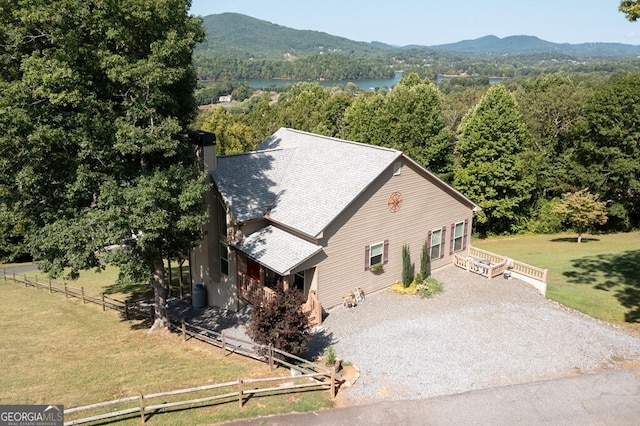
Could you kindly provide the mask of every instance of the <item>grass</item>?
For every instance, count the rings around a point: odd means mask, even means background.
[[[147,332],[149,324],[141,321],[123,321],[119,314],[113,311],[102,312],[99,306],[65,298],[59,294],[50,295],[46,290],[36,290],[0,280],[0,320],[4,326],[0,329],[0,358],[5,366],[0,381],[0,404],[62,404],[69,408],[129,396],[159,392],[230,381],[240,378],[255,378],[289,374],[288,370],[281,369],[270,371],[266,364],[228,353],[193,339],[184,343],[178,334]],[[151,416],[147,423],[180,425],[205,424],[293,411],[308,411],[331,407],[332,403],[326,390],[267,397],[250,397],[240,409],[237,402],[206,406],[191,410],[178,410]],[[91,273],[86,274],[73,286],[87,284],[99,288],[98,281],[113,282],[108,277],[113,271],[90,278]],[[132,417],[116,424],[140,424],[139,417]]]
[[[576,234],[565,234],[507,237],[481,240],[476,238],[472,243],[476,247],[506,256],[535,266],[548,269],[548,280],[547,297],[564,305],[581,311],[593,317],[640,331],[640,241],[640,232],[584,236],[581,244],[576,243]]]

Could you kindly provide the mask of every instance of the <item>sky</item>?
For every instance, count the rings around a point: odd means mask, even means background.
[[[389,44],[403,46],[412,44],[428,46],[451,43],[493,35],[501,38],[514,35],[528,35],[556,43],[616,42],[640,46],[640,22],[630,23],[618,9],[620,0],[493,0],[489,1],[467,0],[407,0],[397,3],[393,1],[378,2],[370,0],[327,0],[308,3],[301,0],[192,0],[191,14],[203,16],[228,12],[239,13],[294,29],[319,31],[357,41],[378,41]]]

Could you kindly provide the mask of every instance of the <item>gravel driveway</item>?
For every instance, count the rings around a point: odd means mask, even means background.
[[[518,280],[488,279],[452,266],[432,275],[444,284],[445,292],[430,299],[402,296],[386,291],[368,295],[364,303],[354,308],[333,308],[323,324],[325,337],[331,339],[339,358],[353,363],[360,371],[359,380],[344,394],[354,405],[385,400],[414,399],[453,394],[473,390],[570,376],[623,366],[627,363],[640,361],[640,337],[619,327],[594,319],[544,298],[530,285]]]

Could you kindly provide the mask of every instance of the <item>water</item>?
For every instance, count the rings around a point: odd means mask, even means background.
[[[402,76],[402,72],[397,72],[393,78],[389,79],[378,79],[352,80],[329,80],[317,81],[321,86],[328,87],[332,87],[337,86],[346,87],[347,83],[351,82],[358,86],[362,90],[372,90],[376,88],[390,88],[398,83]],[[251,79],[246,81],[251,88],[264,88],[272,86],[283,87],[281,86],[292,85],[305,81],[303,80],[265,79]]]
[[[362,90],[373,90],[377,88],[391,88],[398,83],[402,77],[402,72],[397,72],[393,78],[389,79],[342,80],[331,80],[317,81],[321,86],[328,87],[340,86],[344,88],[350,82],[356,85]],[[250,87],[256,89],[274,86],[280,87],[289,85],[293,85],[297,83],[307,81],[305,80],[266,79],[251,79],[246,81]],[[489,77],[490,84],[494,84],[503,81],[505,78],[495,77]],[[457,77],[451,77],[437,76],[436,83],[449,80]]]

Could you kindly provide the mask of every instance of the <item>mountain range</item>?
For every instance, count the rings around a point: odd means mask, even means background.
[[[203,16],[203,22],[207,35],[206,41],[197,46],[200,51],[213,51],[218,54],[240,58],[260,58],[281,57],[289,55],[297,57],[335,51],[358,55],[367,55],[412,49],[437,51],[473,55],[518,55],[548,53],[581,57],[607,57],[640,56],[640,46],[617,43],[586,43],[576,44],[547,42],[531,35],[518,35],[502,38],[491,35],[472,40],[465,40],[449,44],[429,46],[414,45],[396,46],[378,42],[359,42],[317,31],[293,29],[237,13],[224,13]]]

